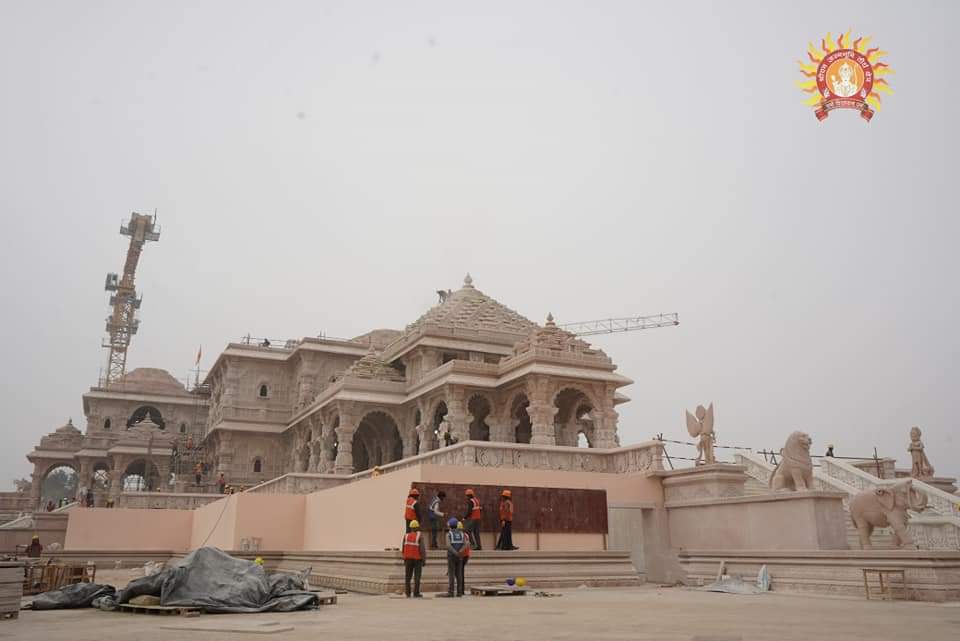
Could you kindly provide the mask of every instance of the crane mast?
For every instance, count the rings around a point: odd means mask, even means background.
[[[109,338],[101,345],[109,350],[107,368],[102,387],[108,387],[121,378],[125,373],[127,352],[133,335],[138,331],[139,322],[135,313],[141,307],[142,297],[138,298],[135,288],[135,275],[141,253],[146,242],[159,240],[160,231],[155,222],[155,215],[143,214],[133,212],[129,222],[120,228],[120,233],[130,239],[122,276],[115,273],[108,273],[106,277],[105,290],[112,293],[110,300],[112,311],[106,320],[106,330]]]

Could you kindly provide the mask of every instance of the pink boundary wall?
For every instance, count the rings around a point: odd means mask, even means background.
[[[307,495],[242,493],[225,497],[195,510],[89,509],[71,512],[64,549],[107,549],[124,550],[167,549],[180,553],[206,544],[228,550],[240,550],[243,538],[260,538],[260,549],[284,551],[378,551],[399,546],[404,530],[402,505],[412,482],[450,482],[483,485],[606,489],[608,506],[663,505],[660,481],[643,473],[623,474],[430,465],[419,465],[321,490]],[[553,551],[589,551],[606,549],[606,536],[594,534],[541,534],[516,532],[514,541],[523,549]],[[493,548],[493,534],[485,535],[484,546]]]
[[[114,508],[87,508],[70,511],[64,546],[65,550],[185,550],[190,543],[190,534],[193,521],[193,512],[188,510],[153,510]]]

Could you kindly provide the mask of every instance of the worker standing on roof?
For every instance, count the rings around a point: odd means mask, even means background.
[[[514,512],[514,507],[511,490],[506,489],[502,491],[499,506],[499,519],[501,530],[497,542],[496,549],[503,550],[514,550],[519,549],[513,545],[512,536],[512,524]]]
[[[426,558],[425,544],[419,528],[419,522],[414,519],[408,523],[409,530],[403,537],[401,552],[405,568],[405,577],[404,584],[406,597],[411,598],[411,578],[413,578],[413,587],[412,596],[416,598],[422,598],[420,590],[422,571]]]
[[[482,548],[480,537],[480,527],[482,515],[482,507],[479,500],[476,497],[473,489],[468,489],[464,492],[467,498],[467,508],[464,515],[465,529],[471,538],[472,549],[481,550]]]
[[[435,493],[429,505],[428,514],[431,531],[431,549],[437,549],[438,543],[438,532],[445,513],[441,509],[441,503],[445,498],[445,492],[441,490]]]
[[[419,503],[419,499],[420,493],[418,489],[412,488],[409,492],[405,505],[404,516],[406,527],[406,532],[411,532],[411,522],[415,521],[419,522],[421,519]]]

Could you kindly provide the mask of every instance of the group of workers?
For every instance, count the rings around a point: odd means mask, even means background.
[[[462,520],[452,517],[447,520],[444,547],[447,551],[448,597],[463,597],[465,569],[473,550],[482,550],[480,531],[483,508],[473,489],[465,489],[466,504]],[[426,562],[426,544],[421,527],[420,491],[412,487],[405,502],[404,515],[406,530],[401,546],[401,553],[405,567],[404,589],[406,597],[421,598],[420,588],[422,569]],[[500,527],[500,533],[495,546],[497,550],[517,550],[512,541],[512,527],[514,508],[511,489],[503,489],[500,495],[498,514]],[[446,515],[441,508],[447,493],[441,490],[435,493],[428,507],[427,514],[430,523],[431,549],[438,549],[438,537],[441,523]]]

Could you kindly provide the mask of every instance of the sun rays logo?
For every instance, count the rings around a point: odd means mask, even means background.
[[[863,119],[869,122],[881,105],[880,93],[892,94],[892,90],[884,76],[893,72],[887,63],[878,60],[888,53],[875,48],[867,48],[871,37],[859,37],[851,42],[849,31],[833,41],[829,32],[821,41],[819,49],[810,42],[807,54],[811,64],[798,61],[801,72],[807,79],[797,81],[798,86],[811,96],[804,104],[814,107],[817,119],[823,121],[832,110],[841,108],[858,110]]]

